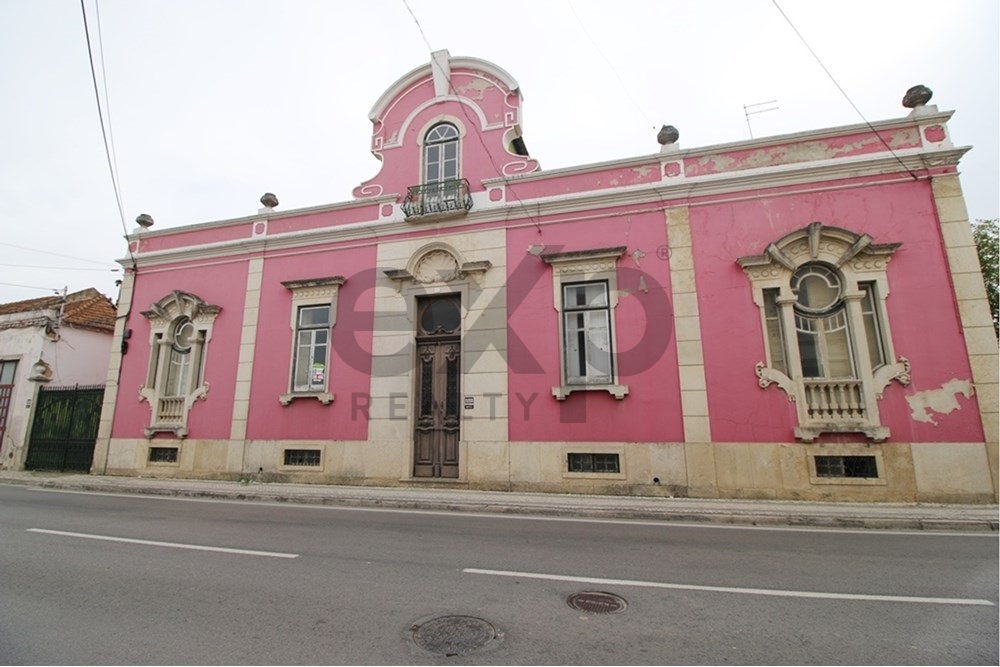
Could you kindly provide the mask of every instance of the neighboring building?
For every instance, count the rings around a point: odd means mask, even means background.
[[[97,473],[385,485],[445,483],[477,488],[621,494],[896,501],[995,502],[997,491],[997,347],[956,168],[966,149],[952,146],[945,113],[911,90],[904,118],[682,150],[674,128],[664,127],[655,154],[544,172],[529,155],[521,133],[521,95],[515,79],[494,64],[441,52],[393,84],[374,105],[372,149],[382,170],[355,190],[353,201],[279,213],[270,193],[256,215],[153,232],[147,215],[129,241],[136,268],[127,270],[94,468]]]
[[[0,468],[19,470],[25,467],[47,467],[89,470],[104,383],[109,363],[116,314],[114,305],[97,290],[91,288],[65,295],[50,296],[0,305]]]

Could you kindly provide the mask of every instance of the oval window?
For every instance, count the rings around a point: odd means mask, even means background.
[[[797,297],[796,307],[807,312],[818,313],[827,311],[839,303],[842,293],[842,286],[838,275],[828,267],[818,264],[810,264],[802,267],[793,274],[791,286]]]

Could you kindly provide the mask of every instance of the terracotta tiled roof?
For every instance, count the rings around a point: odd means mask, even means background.
[[[110,300],[93,287],[66,295],[62,325],[98,331],[113,332],[115,324],[116,310]],[[0,315],[8,315],[45,310],[58,310],[63,302],[61,294],[4,304],[0,304]]]

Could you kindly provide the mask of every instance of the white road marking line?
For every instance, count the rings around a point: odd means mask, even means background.
[[[979,599],[920,597],[880,595],[852,594],[786,590],[678,584],[648,581],[599,578],[471,568],[465,568],[462,573],[571,582],[577,583],[642,587],[715,592],[755,595],[821,599],[897,602],[958,605],[996,606],[991,601]]]
[[[187,544],[127,538],[34,528],[28,528],[27,532],[74,537],[97,540],[117,542],[163,547],[246,555],[260,556],[291,559],[298,558],[299,554],[229,548]]]
[[[397,508],[303,504],[288,502],[218,498],[197,498],[165,495],[58,489],[42,487],[24,487],[28,490],[51,493],[183,502],[231,504],[299,509],[350,512],[375,512],[379,513],[495,519],[614,525],[647,526],[681,529],[685,528],[702,529],[863,535],[874,536],[896,536],[966,538],[1000,538],[1000,533],[989,531],[955,531],[924,529],[901,530],[832,528],[820,526],[794,526],[702,523],[687,519],[642,520],[585,518],[538,515],[505,514],[466,511],[424,510]]]

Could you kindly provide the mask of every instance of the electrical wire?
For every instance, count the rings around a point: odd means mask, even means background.
[[[51,291],[56,293],[60,292],[62,288],[44,287],[10,283],[0,282],[0,285],[5,286],[15,287],[29,289],[33,289],[47,291]]]
[[[843,88],[840,85],[801,33],[780,6],[776,0],[771,0],[775,7],[802,42],[810,53],[840,92],[859,116],[864,122],[872,133],[876,136],[902,167],[915,180],[919,179],[918,175],[908,168],[894,151],[888,143],[867,119]]]
[[[81,8],[90,67],[104,146],[116,202],[120,217],[123,232],[126,239],[128,235],[123,208],[111,151],[107,130],[105,125],[92,49],[85,5],[85,0],[81,0]],[[129,246],[128,253],[134,269],[136,266],[136,261]]]
[[[433,49],[418,19],[406,0],[401,0],[410,14],[430,54],[431,67],[439,67],[433,57]],[[533,222],[539,235],[542,233],[541,227],[528,208],[511,188],[507,188],[506,193],[513,197],[516,203],[522,210],[525,216]],[[498,174],[503,174],[503,172],[483,138],[481,132],[474,132],[490,162]],[[470,126],[478,126],[478,121],[471,118],[465,104],[459,103],[459,108]],[[455,96],[459,96],[449,77],[448,84],[449,92]]]
[[[78,271],[90,271],[113,272],[119,272],[120,269],[77,268],[70,267],[54,266],[25,265],[18,264],[0,263],[0,266],[18,268],[40,269],[55,270]]]
[[[4,246],[32,252],[81,261],[106,266],[109,262],[105,262],[58,253],[4,242],[0,242],[0,246]]]
[[[567,4],[580,27],[592,44],[597,52],[604,60],[617,79],[622,89],[626,95],[639,112],[647,121],[655,131],[657,127],[632,95],[629,89],[613,64],[600,47],[598,43],[589,32],[576,11],[571,0],[567,0]]]

